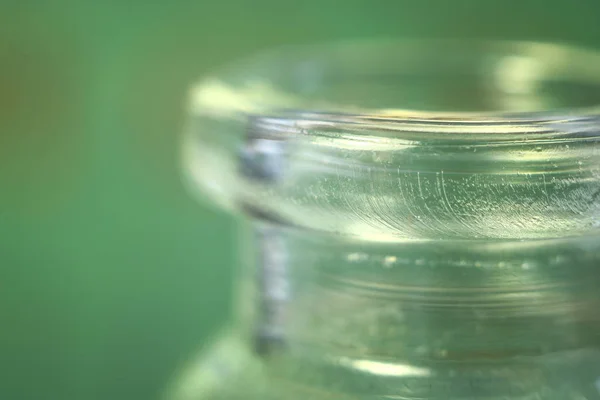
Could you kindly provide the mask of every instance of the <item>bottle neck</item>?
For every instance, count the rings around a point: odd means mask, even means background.
[[[335,357],[378,358],[401,360],[426,359],[432,360],[505,359],[516,356],[531,356],[594,346],[597,340],[595,310],[600,300],[596,294],[600,281],[595,271],[600,260],[600,242],[594,237],[529,241],[430,241],[386,243],[326,235],[254,219],[249,224],[242,258],[248,262],[241,281],[248,288],[240,299],[245,310],[245,325],[259,351],[267,351],[272,346],[285,346],[325,352]]]

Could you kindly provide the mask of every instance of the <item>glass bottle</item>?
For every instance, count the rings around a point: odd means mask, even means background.
[[[174,386],[169,399],[266,399],[600,399],[600,79],[600,54],[590,50],[544,43],[437,41],[377,41],[284,48],[249,59],[202,81],[191,92],[189,124],[183,146],[185,173],[192,190],[240,216],[238,306],[231,324],[199,360],[187,366]]]

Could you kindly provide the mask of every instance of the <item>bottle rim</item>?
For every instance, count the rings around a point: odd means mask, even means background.
[[[199,82],[191,91],[190,116],[183,142],[184,171],[193,191],[198,191],[226,209],[278,224],[381,241],[484,239],[543,239],[594,234],[600,226],[600,52],[556,44],[520,42],[442,40],[378,40],[280,48],[241,62]],[[485,102],[479,110],[470,108],[481,100]],[[450,89],[463,90],[459,97]]]
[[[552,136],[577,133],[596,135],[600,117],[600,51],[555,43],[510,41],[443,39],[376,39],[280,47],[237,62],[203,79],[190,90],[188,106],[190,115],[239,120],[254,115],[272,118],[272,122],[279,120],[279,131],[286,134],[307,133],[305,127],[318,128],[339,124],[347,126],[358,125],[358,129],[348,129],[356,135],[375,133],[379,136],[412,137],[427,134],[459,139],[463,136],[482,135],[489,139],[502,140],[515,135]],[[454,104],[459,97],[465,104]]]

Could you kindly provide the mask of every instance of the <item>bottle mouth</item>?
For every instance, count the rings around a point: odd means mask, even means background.
[[[463,128],[478,125],[496,126],[515,122],[536,124],[545,122],[570,121],[600,115],[600,53],[593,50],[547,43],[491,41],[435,40],[378,40],[374,41],[356,41],[309,46],[283,47],[242,62],[215,77],[205,79],[192,90],[190,104],[192,113],[235,116],[251,114],[272,115],[299,111],[327,116],[328,121],[343,120],[349,116],[387,122],[409,122],[429,123],[435,131],[443,130],[441,125],[464,124]]]
[[[576,236],[599,230],[600,219],[600,52],[567,46],[542,43],[431,40],[353,42],[279,49],[242,62],[215,76],[206,78],[191,91],[189,124],[184,142],[184,167],[194,189],[200,189],[223,207],[289,226],[386,241],[492,238],[513,239]]]

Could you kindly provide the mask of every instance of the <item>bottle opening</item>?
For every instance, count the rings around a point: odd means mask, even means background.
[[[192,106],[216,112],[235,111],[296,109],[306,111],[354,113],[372,115],[406,115],[407,110],[419,113],[472,113],[483,114],[568,112],[574,110],[600,107],[600,54],[591,50],[542,43],[435,40],[415,41],[385,41],[341,43],[317,46],[283,48],[241,63],[221,78],[210,79],[197,86],[192,97]]]

